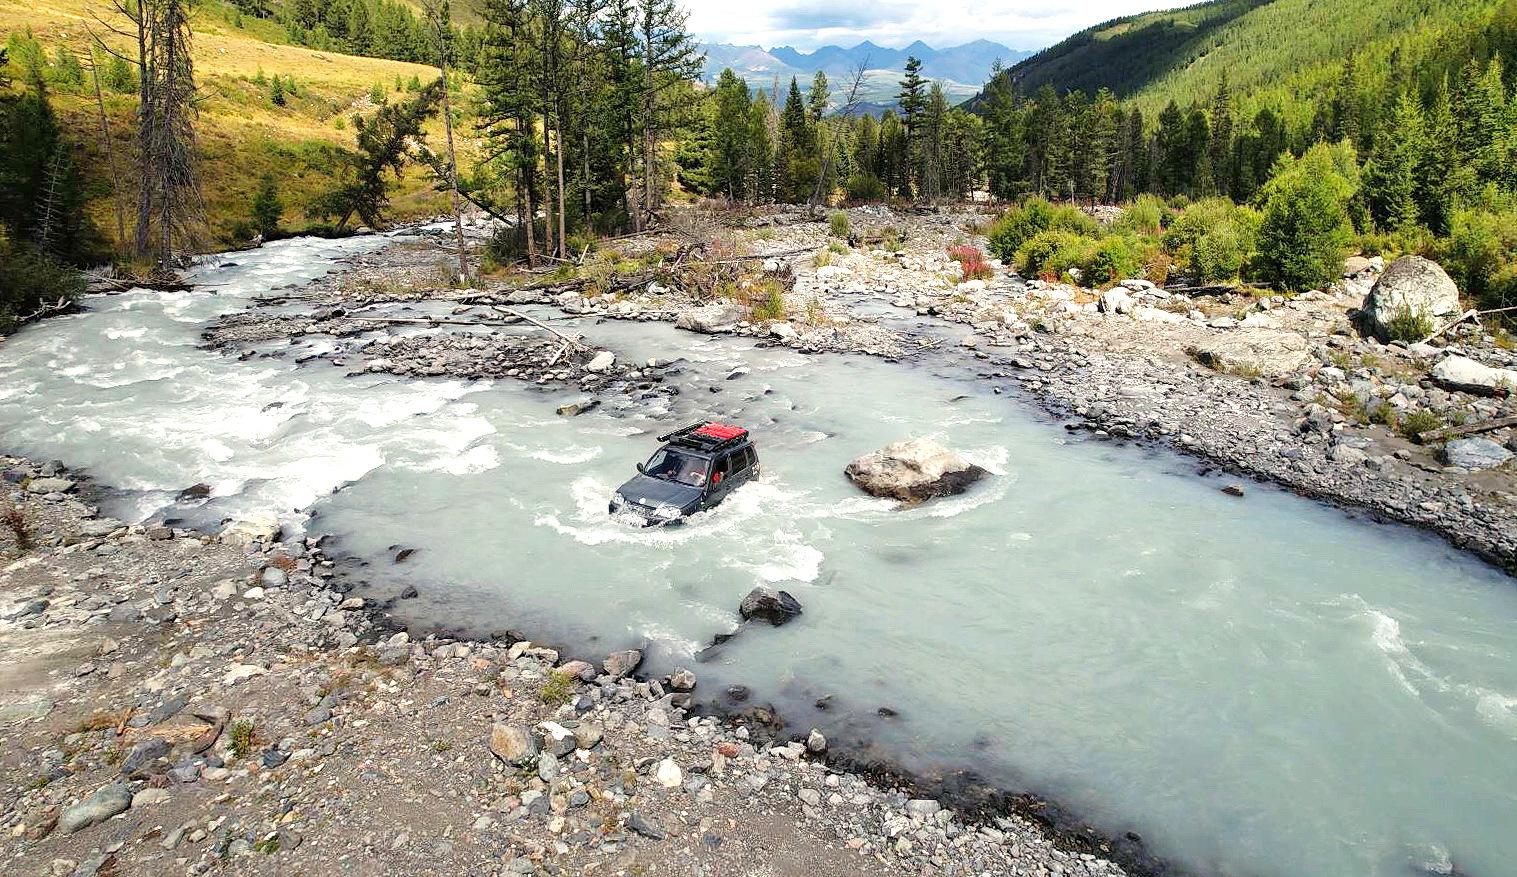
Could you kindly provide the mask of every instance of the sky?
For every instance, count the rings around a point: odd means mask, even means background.
[[[762,46],[768,49],[788,45],[807,52],[826,44],[850,46],[867,39],[885,47],[902,48],[918,39],[937,49],[955,46],[983,38],[1004,44],[1013,49],[1043,49],[1078,31],[1119,16],[1189,4],[1195,0],[960,0],[949,4],[924,0],[752,0],[743,4],[727,0],[682,0],[682,5],[691,12],[688,29],[702,41]]]

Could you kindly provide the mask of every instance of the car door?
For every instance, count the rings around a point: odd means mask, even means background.
[[[737,468],[734,452],[724,452],[717,457],[713,467],[713,472],[708,489],[708,505],[714,505],[724,499],[736,483],[734,476]]]

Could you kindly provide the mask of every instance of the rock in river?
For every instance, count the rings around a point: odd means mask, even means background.
[[[741,616],[746,620],[756,619],[767,622],[775,626],[780,626],[803,613],[801,604],[787,592],[765,587],[755,587],[743,600],[739,607]]]
[[[953,452],[932,440],[917,439],[890,444],[882,450],[855,459],[845,469],[846,476],[863,490],[875,496],[896,499],[906,504],[916,504],[931,498],[959,494],[987,474],[986,470],[967,462]]]
[[[717,303],[703,307],[692,309],[681,314],[676,321],[675,327],[710,334],[732,331],[745,316],[743,308],[731,304]]]
[[[1388,341],[1392,321],[1409,315],[1431,321],[1459,314],[1461,309],[1457,285],[1438,264],[1419,256],[1404,256],[1395,260],[1378,279],[1364,302],[1359,318],[1364,331]]]
[[[632,649],[610,653],[603,662],[603,667],[606,673],[614,679],[620,679],[633,672],[642,661],[643,655],[640,650]]]

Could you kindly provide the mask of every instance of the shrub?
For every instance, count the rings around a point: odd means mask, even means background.
[[[278,232],[283,210],[283,204],[279,196],[276,182],[272,173],[266,173],[262,177],[257,191],[251,203],[251,227],[266,238],[273,238]]]
[[[1461,209],[1453,217],[1450,238],[1439,248],[1438,257],[1462,291],[1475,298],[1484,307],[1500,307],[1511,303],[1517,292],[1517,213],[1499,213],[1485,210]]]
[[[8,503],[0,508],[0,524],[10,531],[19,551],[28,551],[32,544],[31,532],[23,510]]]
[[[756,301],[750,306],[750,318],[755,321],[783,321],[788,317],[781,292],[772,291],[767,297]]]
[[[816,250],[811,259],[813,267],[818,268],[833,265],[833,254],[831,250],[827,248]]]
[[[1437,327],[1430,315],[1404,306],[1392,316],[1386,327],[1388,339],[1393,341],[1398,340],[1410,343],[1419,342],[1431,335]]]
[[[1257,267],[1260,278],[1284,290],[1303,290],[1323,286],[1340,277],[1346,246],[1354,233],[1347,208],[1358,187],[1352,147],[1318,144],[1299,159],[1283,158],[1277,165],[1274,175],[1261,191],[1264,207],[1259,237]]]
[[[873,174],[865,173],[856,173],[850,176],[847,185],[847,195],[850,201],[861,202],[877,202],[886,200],[888,196],[886,189],[882,181]]]
[[[0,334],[12,331],[20,321],[46,306],[71,303],[83,293],[86,285],[83,275],[71,266],[62,263],[28,243],[13,241],[0,228]]]
[[[1442,419],[1438,415],[1427,409],[1417,409],[1407,414],[1400,420],[1397,429],[1400,434],[1409,440],[1420,443],[1421,434],[1441,428],[1445,425]]]
[[[1113,236],[1100,241],[1095,248],[1090,260],[1082,266],[1083,273],[1082,282],[1089,285],[1107,284],[1134,277],[1143,267],[1142,260],[1133,242],[1123,236]]]
[[[1173,213],[1159,197],[1150,194],[1146,194],[1139,197],[1125,212],[1119,224],[1122,228],[1146,235],[1155,236],[1161,232]]]
[[[1004,262],[1011,262],[1027,242],[1041,233],[1049,230],[1053,225],[1055,214],[1053,206],[1044,199],[1034,198],[1009,209],[992,224],[987,234],[990,252]]]
[[[950,260],[962,263],[967,262],[984,262],[983,253],[977,248],[966,245],[959,245],[948,248],[947,252]]]
[[[1022,276],[1058,279],[1072,268],[1083,268],[1093,260],[1098,242],[1092,239],[1073,232],[1061,230],[1049,230],[1041,233],[1026,242],[1015,256]]]
[[[250,722],[240,721],[232,724],[230,728],[230,733],[228,750],[231,755],[238,759],[246,758],[252,752],[254,744],[254,727]]]
[[[847,213],[842,211],[835,211],[829,215],[829,231],[832,236],[841,239],[847,239],[849,234],[849,221]]]
[[[572,678],[568,674],[558,670],[551,670],[539,691],[540,698],[545,705],[551,707],[561,706],[569,702],[574,695],[575,685]]]
[[[995,275],[993,267],[988,263],[981,260],[960,260],[962,281],[978,280],[987,281],[992,280]]]

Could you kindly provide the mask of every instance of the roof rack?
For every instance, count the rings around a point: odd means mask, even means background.
[[[748,431],[743,428],[710,421],[702,421],[658,437],[658,441],[709,452],[740,444],[748,439]]]

